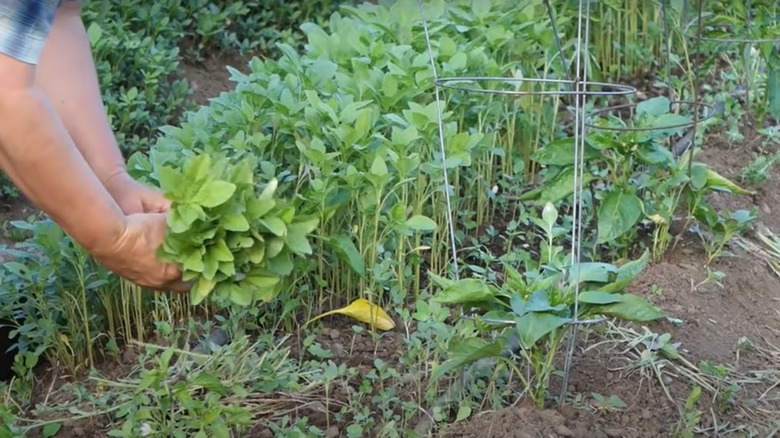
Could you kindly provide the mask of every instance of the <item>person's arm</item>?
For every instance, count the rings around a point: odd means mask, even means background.
[[[107,119],[89,41],[80,15],[81,2],[67,1],[58,8],[46,43],[43,47],[36,71],[36,85],[42,89],[51,100],[74,143],[101,182],[106,185],[114,179],[128,178],[124,161],[112,129]]]
[[[0,53],[0,166],[23,193],[89,251],[99,251],[106,242],[113,242],[124,230],[124,216],[117,204],[102,185],[74,145],[45,94],[34,86],[34,68]]]
[[[0,166],[17,187],[38,207],[46,213],[87,250],[97,255],[114,250],[113,245],[125,232],[125,217],[118,205],[102,185],[73,143],[47,96],[35,84],[36,63],[48,32],[50,20],[57,3],[49,0],[20,0],[0,3]],[[76,87],[81,78],[73,77],[69,80]]]

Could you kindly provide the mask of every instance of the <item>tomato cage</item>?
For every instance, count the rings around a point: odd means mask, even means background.
[[[460,273],[452,197],[443,116],[444,110],[441,95],[443,89],[466,94],[479,93],[518,99],[534,96],[548,96],[561,100],[568,99],[568,106],[574,114],[573,129],[573,159],[565,165],[571,166],[571,227],[568,231],[570,260],[565,277],[569,287],[574,290],[573,316],[562,325],[567,331],[561,388],[560,403],[565,401],[578,327],[600,324],[607,320],[606,316],[579,318],[579,306],[581,295],[583,256],[583,207],[586,184],[584,170],[593,151],[588,149],[586,138],[587,130],[650,136],[665,136],[678,135],[679,139],[667,147],[678,159],[686,149],[693,151],[697,126],[722,112],[722,108],[702,103],[697,93],[693,101],[674,99],[671,80],[668,14],[669,0],[662,0],[662,9],[666,47],[667,77],[669,96],[609,106],[587,113],[588,98],[611,101],[638,94],[637,88],[626,84],[589,81],[589,57],[579,48],[589,46],[591,0],[578,0],[576,51],[572,73],[566,58],[555,21],[555,14],[549,1],[544,2],[548,13],[559,60],[566,78],[471,76],[440,77],[423,3],[419,0],[419,5],[433,79],[438,128],[439,148],[442,170],[447,232],[449,236],[451,275],[454,281],[460,281]],[[511,319],[493,318],[477,309],[459,305],[461,318],[499,326],[515,326],[519,321]],[[642,114],[656,116],[650,121],[637,119]]]
[[[745,0],[744,5],[744,17],[714,12],[703,13],[703,0],[683,0],[681,23],[681,34],[685,40],[695,43],[695,54],[699,61],[694,69],[695,75],[694,82],[698,84],[700,77],[701,60],[703,56],[702,43],[709,43],[718,48],[731,45],[742,46],[743,56],[741,61],[745,77],[739,87],[729,95],[741,102],[746,114],[758,116],[758,123],[763,125],[764,108],[770,105],[768,99],[771,94],[776,99],[780,94],[780,84],[776,81],[767,79],[764,99],[755,115],[751,104],[751,92],[756,86],[755,73],[763,73],[769,76],[780,74],[780,57],[777,52],[780,41],[780,3],[773,0]],[[686,23],[686,14],[690,3],[695,4],[696,16]],[[767,64],[763,69],[757,67],[757,62],[760,56],[764,57]],[[780,109],[774,109],[774,119],[780,119]]]

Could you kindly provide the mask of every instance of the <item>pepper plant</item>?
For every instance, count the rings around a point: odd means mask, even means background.
[[[587,138],[584,156],[586,167],[583,181],[590,189],[586,201],[593,219],[590,233],[595,233],[595,244],[606,244],[628,250],[628,242],[638,242],[638,228],[643,225],[655,226],[656,238],[666,242],[669,224],[682,212],[688,217],[694,217],[697,206],[702,204],[706,195],[715,191],[743,194],[750,193],[701,162],[695,162],[689,166],[689,153],[684,150],[675,136],[686,137],[685,129],[691,122],[691,117],[670,111],[672,104],[668,98],[662,96],[643,101],[636,106],[634,117],[627,121],[615,116],[597,118],[594,124],[606,129],[593,129]],[[568,137],[553,141],[534,154],[534,161],[546,167],[543,182],[539,187],[524,194],[520,200],[536,200],[538,204],[568,200],[573,192],[572,178],[574,173],[574,138]],[[656,257],[660,254],[664,242],[657,242]],[[615,128],[630,128],[618,132]]]
[[[612,317],[628,321],[650,321],[662,318],[664,313],[650,303],[625,291],[649,261],[649,252],[645,251],[642,256],[619,267],[608,263],[584,262],[572,265],[570,257],[557,242],[567,230],[557,225],[558,213],[551,203],[546,203],[541,216],[534,221],[543,231],[545,236],[538,261],[527,258],[523,271],[507,266],[505,280],[499,284],[471,278],[456,281],[433,275],[432,281],[437,290],[432,299],[440,304],[461,307],[476,314],[473,333],[466,334],[464,339],[450,341],[449,358],[434,370],[433,379],[438,379],[453,370],[486,358],[492,358],[504,361],[514,370],[537,407],[542,407],[546,398],[549,380],[555,370],[553,362],[560,348],[569,325],[597,317]],[[530,366],[531,373],[520,372],[510,356],[502,353],[513,350]],[[573,276],[578,268],[581,293],[576,294]],[[482,335],[487,332],[495,334],[492,340],[471,334]]]

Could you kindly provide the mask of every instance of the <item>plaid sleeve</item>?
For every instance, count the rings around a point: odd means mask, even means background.
[[[62,0],[0,0],[0,52],[18,60],[30,64],[36,64],[38,61],[57,9]]]

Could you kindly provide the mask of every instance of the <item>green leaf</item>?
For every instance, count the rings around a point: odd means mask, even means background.
[[[208,208],[214,208],[228,201],[235,192],[237,188],[236,184],[224,181],[213,181],[202,186],[200,190],[193,199],[193,202]]]
[[[612,241],[622,236],[632,229],[640,219],[643,213],[643,205],[641,200],[634,194],[617,190],[609,193],[602,202],[598,214],[598,239],[597,243],[603,243]]]
[[[780,118],[780,65],[778,62],[769,63],[769,70],[767,74],[766,84],[767,104],[767,111],[772,117],[776,119]],[[779,58],[777,49],[773,47],[773,54],[772,58]]]
[[[707,166],[700,163],[693,163],[691,171],[691,182],[693,186],[696,190],[701,190],[706,186],[708,181],[708,177]]]
[[[182,268],[186,270],[198,272],[202,272],[205,268],[204,263],[202,257],[202,250],[199,248],[189,251],[181,260],[181,264]]]
[[[458,305],[478,303],[492,301],[496,298],[487,283],[478,279],[462,279],[449,286],[445,287],[433,296],[433,300],[442,304],[449,305]]]
[[[192,385],[201,387],[209,391],[214,392],[218,394],[223,396],[228,393],[228,388],[223,384],[219,378],[212,374],[203,372],[205,373],[198,373],[191,381]]]
[[[501,345],[498,343],[489,343],[485,340],[480,338],[468,338],[461,341],[451,340],[448,353],[449,357],[444,363],[435,368],[431,377],[433,381],[437,381],[449,372],[484,358],[499,357],[501,353]]]
[[[299,255],[307,255],[312,254],[313,250],[307,238],[307,234],[303,233],[301,227],[297,224],[290,224],[287,228],[288,232],[284,237],[284,241],[291,251]]]
[[[280,277],[276,276],[260,275],[250,275],[244,280],[258,288],[266,289],[267,288],[271,288],[277,285],[281,281]]]
[[[579,281],[585,283],[591,282],[606,283],[611,281],[613,274],[617,272],[617,268],[612,264],[600,262],[583,262],[579,264]],[[571,276],[573,281],[576,274],[577,265],[575,265],[570,268],[569,273]]]
[[[617,292],[623,292],[638,276],[643,270],[649,261],[649,250],[645,249],[642,255],[639,259],[628,262],[618,267],[615,281],[598,288],[599,291],[614,293]]]
[[[670,100],[664,96],[653,97],[640,103],[636,107],[636,112],[637,116],[650,115],[648,116],[658,117],[669,113],[670,109]]]
[[[234,284],[229,284],[228,287],[230,300],[237,305],[245,307],[251,305],[253,300],[253,291],[249,288],[244,287],[244,288],[238,286]]]
[[[265,256],[266,252],[266,245],[264,241],[260,240],[255,240],[253,246],[250,248],[248,253],[250,262],[254,264],[260,264],[263,260]]]
[[[158,171],[158,175],[161,189],[174,195],[174,200],[178,200],[178,196],[181,196],[181,188],[185,185],[184,182],[183,177],[180,172],[169,166],[161,166]]]
[[[211,166],[211,157],[207,154],[202,154],[193,158],[184,166],[183,175],[185,179],[188,183],[193,183],[208,178]]]
[[[267,259],[267,269],[271,272],[276,274],[280,276],[286,276],[293,272],[294,267],[290,252],[286,249],[284,249],[278,254],[272,258]]]
[[[385,161],[381,157],[377,155],[373,162],[370,170],[373,175],[379,176],[383,176],[387,175],[388,171]]]
[[[635,295],[631,294],[620,294],[614,296],[619,297],[620,301],[618,302],[602,306],[598,306],[593,308],[590,313],[610,316],[629,321],[640,322],[646,322],[655,320],[665,317],[660,309],[650,303]]]
[[[200,304],[209,294],[213,290],[216,285],[216,281],[210,280],[200,276],[191,290],[191,304],[196,305]]]
[[[274,178],[268,182],[266,186],[263,190],[257,200],[264,201],[273,201],[273,196],[278,186],[278,180]]]
[[[260,224],[267,228],[270,232],[277,236],[282,237],[287,233],[287,227],[283,221],[277,217],[268,217],[259,220]]]
[[[596,304],[600,305],[609,304],[620,302],[620,298],[610,293],[602,291],[594,290],[596,291],[584,291],[579,294],[579,302],[589,304]]]
[[[361,276],[365,275],[365,270],[364,261],[360,253],[350,237],[344,234],[340,234],[327,240],[328,244],[335,252],[350,268],[354,272],[358,275]]]
[[[272,210],[276,205],[276,201],[272,199],[251,199],[247,204],[247,214],[250,218],[255,219],[260,218],[264,216]]]
[[[545,290],[537,290],[529,297],[528,301],[525,305],[523,313],[530,312],[556,312],[566,309],[566,304],[559,304],[554,307],[550,301],[549,293]]]
[[[710,168],[707,168],[707,187],[714,190],[727,192],[739,195],[750,195],[754,193],[739,186]]]
[[[561,171],[549,180],[545,181],[542,186],[526,193],[518,197],[518,201],[523,201],[536,199],[536,204],[542,206],[548,203],[554,204],[572,195],[574,190],[573,181],[574,172],[572,167],[567,167]],[[587,185],[595,177],[591,174],[586,172],[583,177],[583,185]]]
[[[220,262],[229,262],[234,260],[234,256],[223,239],[216,239],[213,243],[209,248],[209,253],[213,255],[214,259]]]
[[[60,430],[62,425],[60,422],[56,422],[54,423],[49,423],[45,425],[42,429],[42,434],[43,438],[50,438],[55,437]]]
[[[245,216],[241,214],[229,214],[222,217],[220,221],[222,226],[227,230],[231,231],[240,232],[249,231],[250,225]]]
[[[543,147],[535,150],[531,158],[539,164],[550,166],[574,166],[575,137],[568,137],[552,141]],[[595,148],[586,140],[584,157],[585,161],[596,160],[602,158],[601,151]]]
[[[549,313],[544,313],[530,312],[516,319],[516,327],[518,331],[521,345],[524,349],[529,350],[533,349],[536,343],[545,336],[554,332],[560,327],[570,322],[572,318],[565,318]]]
[[[416,231],[435,231],[437,227],[436,222],[429,218],[425,216],[421,215],[414,215],[405,221],[406,226]]]

